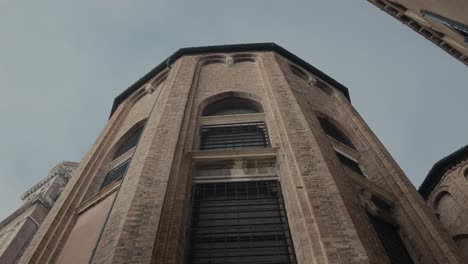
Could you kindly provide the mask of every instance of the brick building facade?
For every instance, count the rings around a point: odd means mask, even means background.
[[[23,205],[10,215],[0,222],[0,263],[17,263],[26,248],[32,239],[49,211],[55,202],[72,175],[73,170],[77,167],[77,163],[65,161],[60,163],[50,170],[48,176],[43,179],[32,187],[22,195]]]
[[[466,65],[468,65],[468,2],[464,0],[446,0],[442,1],[432,0],[368,0],[368,1],[420,34],[427,39]]]
[[[462,263],[462,257],[456,245],[396,163],[351,104],[347,88],[288,51],[273,43],[182,48],[144,76],[115,99],[109,121],[79,166],[76,175],[67,186],[21,259],[21,263],[319,263]]]
[[[439,161],[433,167],[422,184],[418,190],[439,219],[441,223],[459,247],[468,261],[468,146],[465,146]]]

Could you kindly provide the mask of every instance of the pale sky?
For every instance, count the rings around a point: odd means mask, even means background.
[[[332,0],[280,1],[268,0],[245,1],[202,0],[192,1],[92,1],[46,0],[40,1],[0,0],[0,140],[0,220],[20,206],[20,195],[46,175],[53,166],[63,160],[80,161],[92,144],[107,121],[114,97],[179,48],[196,46],[261,42],[275,42],[329,75],[349,88],[353,104],[409,177],[417,188],[435,162],[468,143],[468,126],[465,107],[468,96],[468,68],[418,34],[366,1]]]

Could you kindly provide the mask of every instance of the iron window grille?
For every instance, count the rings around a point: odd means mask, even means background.
[[[190,245],[188,255],[188,264],[215,264],[220,263],[227,264],[254,263],[285,264],[296,263],[285,211],[278,180],[269,181],[232,182],[210,183],[201,183],[195,184],[193,189],[191,223],[189,234]]]
[[[321,126],[323,130],[324,130],[326,134],[340,142],[349,147],[353,149],[355,149],[355,147],[352,143],[350,139],[340,130],[328,120],[323,118],[318,118]]]
[[[248,122],[244,123],[237,123],[217,125],[205,125],[200,128],[200,150],[230,149],[253,147],[266,147],[270,146],[267,130],[264,122]]]
[[[130,158],[129,160],[127,160],[114,169],[109,172],[105,177],[103,182],[100,188],[101,190],[105,187],[112,183],[121,179],[125,174],[128,168],[130,162]]]
[[[381,242],[384,249],[390,260],[390,263],[395,264],[414,264],[412,259],[404,244],[399,235],[397,228],[390,224],[374,216],[369,215],[369,219]]]
[[[363,175],[363,173],[358,163],[342,154],[338,152],[336,152],[337,155],[341,163],[353,171],[361,175]]]

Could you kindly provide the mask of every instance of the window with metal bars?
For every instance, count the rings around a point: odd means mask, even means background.
[[[363,173],[358,163],[342,154],[338,152],[336,152],[336,154],[338,157],[341,163],[358,174],[363,175]]]
[[[126,172],[130,162],[130,159],[129,159],[114,169],[109,172],[105,177],[100,189],[102,189],[107,186],[113,182],[120,180],[124,175]]]
[[[127,152],[129,150],[136,146],[137,143],[139,138],[140,137],[143,130],[143,127],[140,127],[129,136],[121,145],[117,150],[114,155],[113,159],[115,159]]]
[[[280,189],[279,181],[270,181],[231,182],[211,183],[203,183],[195,184],[193,189],[191,222],[190,231],[190,245],[188,257],[188,264],[214,264],[221,263],[225,264],[256,263],[284,264],[296,263]]]
[[[248,122],[244,123],[239,123],[216,125],[203,125],[200,130],[200,149],[203,150],[226,149],[231,149],[251,147],[266,147],[270,146],[267,130],[264,122]]]
[[[369,215],[369,219],[381,242],[384,249],[390,260],[390,263],[395,264],[414,264],[412,259],[404,244],[399,235],[397,228],[390,224],[374,216]]]
[[[333,124],[327,119],[323,118],[318,118],[321,126],[323,130],[324,130],[326,134],[340,142],[349,147],[353,149],[355,149],[355,147],[352,143],[350,139],[340,130]]]

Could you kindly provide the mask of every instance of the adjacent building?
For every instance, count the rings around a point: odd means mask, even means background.
[[[74,169],[79,165],[73,162],[65,161],[60,163],[50,170],[48,176],[32,187],[22,195],[23,205],[0,223],[0,263],[10,264],[18,262],[22,254],[57,199],[70,178]]]
[[[464,0],[446,0],[442,1],[430,0],[367,0],[426,38],[466,65],[468,65],[468,2]]]
[[[432,264],[463,263],[460,251],[395,161],[352,105],[347,88],[308,63],[274,43],[249,44],[197,47],[180,49],[140,79],[115,99],[109,120],[94,144],[84,158],[22,257],[20,263],[191,263],[195,264],[210,263],[357,263],[399,263]]]
[[[422,184],[419,188],[420,193],[432,209],[444,227],[459,247],[468,261],[468,146],[465,146],[437,162],[430,171]]]

